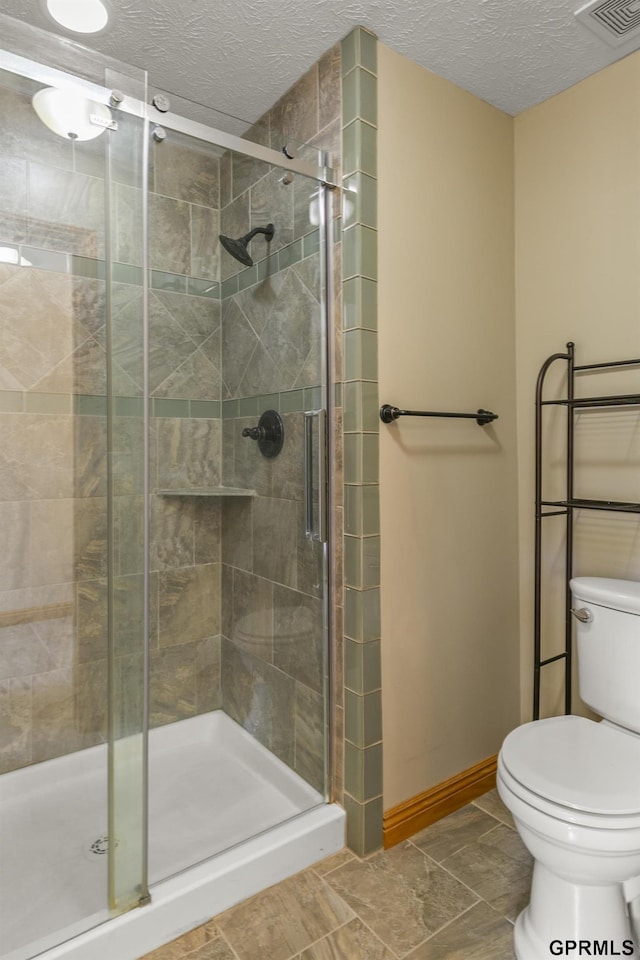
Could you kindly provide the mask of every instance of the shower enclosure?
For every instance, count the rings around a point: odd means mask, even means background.
[[[143,918],[165,895],[207,881],[209,864],[250,861],[251,844],[260,843],[276,873],[254,866],[252,884],[270,882],[341,846],[343,816],[328,803],[330,602],[327,437],[331,413],[327,310],[331,255],[325,157],[281,142],[277,130],[255,125],[244,137],[212,125],[205,109],[157,97],[151,106],[145,76],[110,62],[99,77],[94,55],[4,18],[0,62],[0,337],[0,422],[3,438],[0,514],[4,545],[0,568],[0,951],[1,960],[23,960],[36,955],[102,958],[98,939],[82,954],[82,937],[129,911]],[[249,884],[206,899],[163,923],[156,912],[150,937],[115,949],[120,960],[132,958],[254,890]],[[307,821],[316,838],[301,856],[276,852],[284,827],[304,836]],[[223,248],[219,237],[244,238],[254,230],[249,267]],[[34,94],[54,87],[62,103],[45,96],[44,118],[34,110]],[[265,443],[264,424],[277,424],[280,444]]]

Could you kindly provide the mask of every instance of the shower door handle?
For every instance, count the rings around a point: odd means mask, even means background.
[[[327,491],[326,410],[319,410],[304,412],[304,486],[305,532],[307,539],[322,542],[327,541]]]

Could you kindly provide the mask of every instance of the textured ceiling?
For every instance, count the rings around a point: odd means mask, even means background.
[[[115,15],[112,29],[84,43],[122,61],[148,70],[151,82],[161,88],[250,121],[257,119],[332,45],[358,24],[368,27],[389,47],[512,115],[551,96],[640,47],[640,40],[613,49],[576,21],[572,15],[582,0],[346,0],[136,0],[110,0]],[[49,30],[53,27],[43,12],[39,0],[0,0],[0,12]]]

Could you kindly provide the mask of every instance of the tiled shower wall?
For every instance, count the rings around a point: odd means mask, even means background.
[[[4,176],[0,193],[0,244],[5,262],[0,264],[2,360],[0,371],[0,421],[4,453],[0,517],[7,546],[0,569],[0,771],[9,770],[104,741],[107,732],[107,579],[105,271],[103,140],[72,144],[49,133],[32,111],[30,84],[3,78],[1,122]],[[218,159],[167,142],[154,155],[150,172],[153,286],[150,295],[153,489],[217,484],[220,467],[220,303],[216,300],[218,264],[209,252],[217,247]],[[151,506],[151,719],[155,725],[219,706],[220,625],[219,506],[213,501],[153,496]],[[117,649],[120,672],[128,671],[131,646],[139,643],[142,499],[141,343],[131,331],[139,329],[142,293],[134,175],[116,161],[112,202],[115,260],[113,272],[114,386],[118,395],[114,486]],[[123,122],[119,132],[126,142],[116,153],[137,156],[132,133]]]
[[[243,269],[222,251],[223,432],[224,485],[256,490],[255,498],[225,499],[222,524],[223,604],[222,693],[224,710],[319,790],[324,787],[325,676],[322,596],[324,589],[321,545],[305,538],[304,489],[304,413],[322,405],[321,266],[316,214],[319,200],[317,184],[297,174],[289,184],[282,181],[284,171],[233,154],[222,157],[221,233],[236,237],[272,221],[276,231],[268,247],[262,235],[251,241],[252,256],[261,258],[254,267]],[[316,164],[318,146],[334,150],[339,137],[340,58],[338,46],[326,54],[254,127],[248,137],[280,151],[283,146]],[[273,461],[263,458],[254,442],[242,437],[242,428],[254,425],[265,409],[278,409],[284,421],[285,441],[282,452]]]

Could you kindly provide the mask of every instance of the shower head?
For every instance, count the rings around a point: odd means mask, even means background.
[[[265,227],[256,227],[247,234],[239,239],[235,239],[220,235],[219,239],[225,250],[241,263],[249,267],[253,265],[253,260],[250,255],[247,248],[248,244],[256,234],[264,234],[268,242],[271,241],[275,232],[274,225],[270,223]]]

